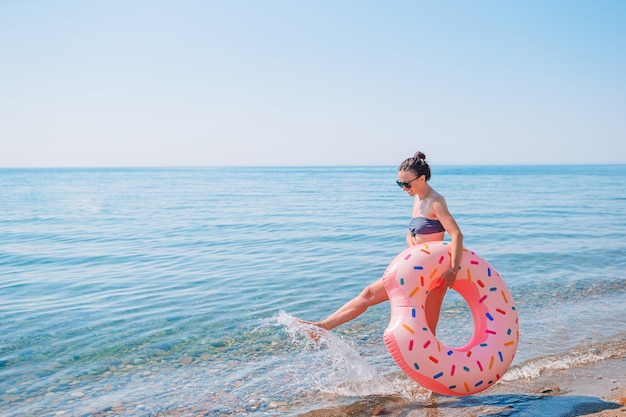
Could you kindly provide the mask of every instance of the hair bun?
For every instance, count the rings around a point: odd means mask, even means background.
[[[417,178],[424,175],[427,182],[430,178],[431,174],[429,164],[425,161],[426,155],[420,151],[417,151],[413,157],[408,158],[399,165],[398,171],[405,171],[409,170],[415,173]]]

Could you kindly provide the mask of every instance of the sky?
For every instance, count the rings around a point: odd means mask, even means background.
[[[2,0],[0,4],[0,167],[263,166],[396,165],[420,149],[434,165],[557,164],[626,164],[626,0],[401,1],[351,0],[82,1]]]

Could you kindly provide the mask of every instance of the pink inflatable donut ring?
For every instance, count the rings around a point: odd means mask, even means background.
[[[384,341],[393,359],[408,376],[429,390],[445,395],[460,396],[475,394],[489,387],[501,378],[512,362],[517,349],[519,338],[519,322],[513,298],[497,271],[474,252],[464,249],[456,281],[451,288],[457,291],[468,303],[474,322],[474,330],[470,341],[462,347],[450,347],[439,341],[427,325],[424,307],[428,292],[437,286],[438,278],[451,267],[450,245],[446,242],[431,242],[406,249],[393,260],[383,275],[383,282],[389,297],[391,309],[390,322],[384,334]]]

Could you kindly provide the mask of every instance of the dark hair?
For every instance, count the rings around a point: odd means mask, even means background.
[[[424,175],[427,182],[430,179],[431,175],[430,167],[426,161],[426,157],[424,153],[417,151],[413,157],[408,158],[399,165],[398,171],[412,171],[416,174],[418,178],[423,175]]]

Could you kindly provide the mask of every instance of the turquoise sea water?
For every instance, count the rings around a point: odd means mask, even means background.
[[[388,354],[381,338],[389,319],[389,303],[380,304],[316,344],[294,325],[293,316],[316,321],[326,316],[382,274],[389,263],[403,248],[412,200],[395,185],[396,167],[321,167],[317,168],[70,169],[2,169],[0,177],[0,416],[108,415],[148,416],[165,415],[295,415],[316,409],[350,403],[365,396],[418,396],[426,393],[403,375]],[[578,366],[626,354],[626,166],[591,166],[433,167],[432,186],[442,193],[465,236],[465,246],[478,253],[500,272],[516,301],[520,318],[520,346],[513,366],[500,384],[536,377],[542,370]],[[453,291],[446,297],[438,334],[447,344],[461,344],[470,338],[473,325],[463,301]]]

